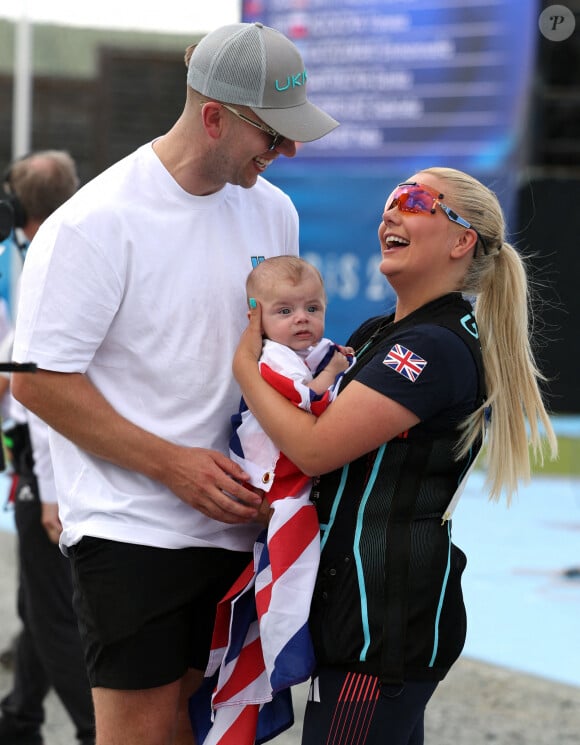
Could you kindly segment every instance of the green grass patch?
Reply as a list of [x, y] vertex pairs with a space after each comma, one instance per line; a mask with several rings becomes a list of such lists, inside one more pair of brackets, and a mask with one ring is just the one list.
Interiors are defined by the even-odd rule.
[[543, 468], [533, 463], [533, 472], [536, 474], [580, 476], [580, 439], [576, 438], [562, 436], [558, 436], [558, 459], [554, 461], [545, 458]]
[[[544, 464], [542, 466], [534, 461], [533, 456], [531, 462], [533, 475], [558, 475], [565, 476], [580, 477], [580, 438], [569, 437], [565, 436], [558, 436], [558, 458], [554, 461], [550, 460], [549, 456], [545, 450]], [[486, 462], [485, 460], [486, 454], [484, 448], [479, 457], [476, 468], [483, 470]]]

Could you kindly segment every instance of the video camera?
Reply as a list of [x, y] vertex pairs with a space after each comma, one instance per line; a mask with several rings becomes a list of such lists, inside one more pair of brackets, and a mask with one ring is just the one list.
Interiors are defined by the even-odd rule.
[[24, 209], [17, 197], [13, 195], [5, 194], [0, 201], [0, 243], [9, 237], [13, 229], [23, 227], [26, 223], [26, 214]]
[[2, 175], [2, 182], [0, 186], [0, 243], [9, 237], [14, 228], [22, 228], [26, 225], [27, 217], [26, 211], [22, 203], [16, 195], [13, 190], [11, 181], [12, 177], [12, 165], [10, 165]]
[[[22, 372], [33, 373], [37, 371], [37, 367], [36, 363], [30, 363], [2, 362], [0, 365], [0, 372]], [[0, 473], [6, 469], [6, 463], [3, 444], [0, 442]], [[0, 420], [0, 430], [2, 423]]]

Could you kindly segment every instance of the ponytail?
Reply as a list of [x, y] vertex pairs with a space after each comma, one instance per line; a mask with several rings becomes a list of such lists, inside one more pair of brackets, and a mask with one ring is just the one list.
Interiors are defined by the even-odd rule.
[[483, 239], [479, 242], [460, 291], [476, 298], [474, 310], [480, 336], [487, 394], [487, 401], [468, 417], [462, 426], [459, 454], [464, 455], [480, 439], [486, 441], [488, 470], [486, 483], [490, 490], [490, 498], [498, 500], [503, 490], [509, 503], [521, 480], [527, 481], [530, 477], [530, 445], [534, 458], [542, 465], [544, 461], [543, 439], [547, 442], [551, 459], [557, 458], [557, 440], [542, 398], [538, 382], [545, 379], [536, 364], [530, 341], [530, 303], [527, 272], [523, 259], [513, 246], [505, 241], [505, 221], [496, 195], [473, 177], [453, 169], [433, 168], [424, 170], [449, 183], [451, 196], [461, 214], [465, 216]]
[[547, 441], [552, 459], [557, 456], [557, 441], [542, 399], [538, 382], [544, 379], [535, 362], [529, 335], [530, 326], [527, 272], [522, 258], [510, 244], [503, 243], [500, 250], [493, 258], [494, 272], [484, 272], [485, 283], [476, 299], [474, 312], [479, 330], [486, 381], [487, 402], [465, 421], [461, 447], [464, 452], [485, 432], [486, 409], [491, 406], [491, 416], [487, 426], [488, 484], [490, 488], [490, 497], [497, 500], [504, 489], [509, 503], [512, 494], [516, 492], [519, 480], [529, 481], [530, 475], [530, 445], [535, 459], [542, 465], [544, 461], [543, 434]]

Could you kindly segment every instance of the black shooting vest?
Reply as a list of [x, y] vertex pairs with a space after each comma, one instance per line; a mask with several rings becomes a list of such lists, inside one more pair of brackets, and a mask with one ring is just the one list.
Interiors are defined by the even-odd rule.
[[[385, 684], [411, 680], [441, 680], [464, 647], [466, 623], [460, 580], [467, 559], [451, 541], [451, 522], [443, 523], [441, 516], [478, 452], [456, 461], [454, 448], [459, 436], [455, 425], [436, 435], [427, 432], [419, 425], [335, 472], [323, 476], [313, 487], [312, 499], [317, 508], [322, 531], [321, 563], [313, 597], [310, 626], [319, 665], [377, 674]], [[459, 336], [470, 349], [479, 375], [475, 407], [484, 401], [484, 379], [481, 352], [471, 305], [455, 292], [429, 303], [395, 324], [390, 317], [370, 319], [348, 341], [357, 351], [357, 366], [346, 377], [342, 390], [364, 365], [377, 354], [387, 355], [394, 334], [405, 328], [427, 323], [445, 327]]]

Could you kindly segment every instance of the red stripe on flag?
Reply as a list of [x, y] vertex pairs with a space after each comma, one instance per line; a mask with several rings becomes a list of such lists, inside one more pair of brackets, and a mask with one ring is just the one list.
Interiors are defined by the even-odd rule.
[[243, 707], [239, 715], [226, 731], [220, 737], [216, 745], [253, 745], [255, 740], [259, 710], [259, 705], [255, 704], [251, 704]]
[[226, 647], [229, 642], [229, 630], [231, 607], [231, 599], [239, 594], [248, 584], [253, 579], [254, 573], [254, 568], [253, 561], [251, 561], [224, 597], [219, 603], [217, 607], [211, 646], [212, 649], [221, 649]]
[[256, 606], [258, 618], [261, 619], [269, 609], [273, 587], [273, 583], [271, 581], [259, 591], [256, 591]]
[[260, 365], [260, 372], [263, 378], [273, 387], [296, 406], [299, 406], [302, 400], [302, 397], [296, 388], [292, 379], [275, 371], [263, 361]]
[[304, 505], [295, 515], [276, 531], [274, 535], [268, 539], [268, 544], [273, 580], [279, 578], [287, 568], [291, 566], [311, 543], [319, 531], [319, 525], [316, 510], [313, 505]]
[[262, 674], [265, 668], [260, 638], [258, 638], [243, 647], [236, 661], [235, 675], [230, 676], [230, 678], [216, 694], [213, 700], [214, 705], [225, 702], [232, 698], [245, 688]]

